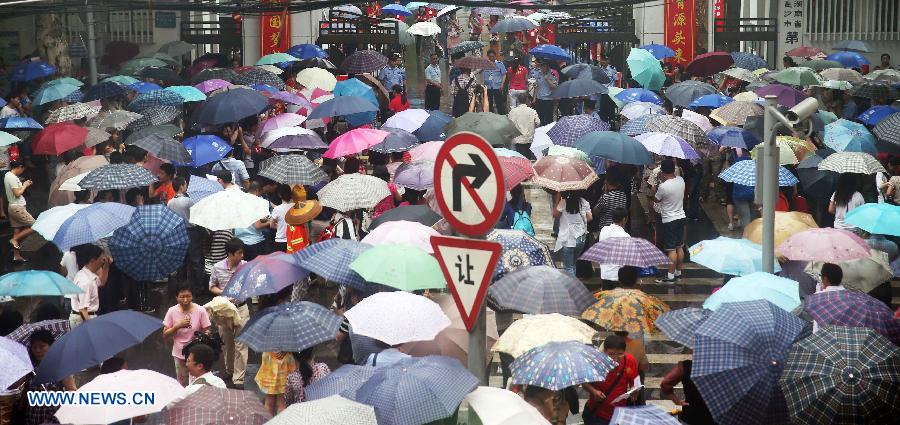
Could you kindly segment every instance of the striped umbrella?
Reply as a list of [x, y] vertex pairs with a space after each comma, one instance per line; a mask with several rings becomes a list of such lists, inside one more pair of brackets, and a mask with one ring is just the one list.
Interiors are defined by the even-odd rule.
[[167, 276], [182, 266], [187, 251], [189, 240], [184, 220], [171, 210], [162, 205], [144, 205], [138, 207], [128, 224], [116, 230], [109, 242], [109, 249], [118, 267], [132, 278], [139, 281], [153, 281]]
[[542, 265], [520, 268], [507, 274], [488, 288], [488, 295], [501, 309], [517, 311], [530, 314], [542, 314], [557, 313], [570, 316], [579, 316], [594, 302], [594, 298], [581, 281], [552, 266]]

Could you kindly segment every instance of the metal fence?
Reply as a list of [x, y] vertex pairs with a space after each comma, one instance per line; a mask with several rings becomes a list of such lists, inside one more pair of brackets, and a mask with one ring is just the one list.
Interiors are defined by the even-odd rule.
[[108, 32], [110, 41], [126, 41], [138, 44], [150, 44], [154, 42], [154, 14], [152, 10], [145, 9], [141, 10], [115, 11], [109, 11], [109, 28]]
[[811, 41], [822, 40], [842, 40], [851, 39], [873, 41], [881, 41], [900, 40], [900, 0], [806, 0], [806, 35]]

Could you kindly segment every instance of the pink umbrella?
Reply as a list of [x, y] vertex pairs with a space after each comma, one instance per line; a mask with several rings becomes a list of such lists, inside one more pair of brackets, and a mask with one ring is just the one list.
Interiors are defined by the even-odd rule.
[[283, 113], [269, 118], [259, 127], [259, 133], [263, 134], [267, 132], [278, 128], [298, 126], [306, 120], [305, 116], [293, 113]]
[[334, 139], [329, 148], [323, 155], [323, 157], [330, 158], [337, 158], [358, 153], [384, 141], [384, 139], [390, 135], [390, 133], [380, 130], [364, 128], [358, 128], [353, 130], [349, 131]]
[[233, 86], [232, 83], [221, 79], [210, 79], [197, 84], [194, 87], [199, 90], [205, 94], [208, 94], [213, 91]]
[[284, 91], [279, 91], [279, 92], [272, 94], [269, 99], [271, 103], [272, 102], [278, 101], [299, 106], [305, 106], [310, 105], [309, 101], [302, 97], [296, 94]]
[[434, 253], [430, 241], [431, 236], [438, 236], [441, 234], [432, 228], [417, 222], [399, 220], [401, 221], [392, 221], [381, 224], [360, 241], [373, 245], [384, 245], [391, 244], [408, 246], [418, 248], [430, 254]]
[[779, 253], [790, 260], [801, 261], [821, 261], [834, 263], [870, 257], [869, 247], [865, 240], [849, 230], [830, 228], [815, 228], [796, 233], [782, 243], [778, 248]]
[[[402, 346], [401, 350], [413, 356], [442, 355], [456, 358], [465, 365], [468, 357], [468, 344], [469, 336], [454, 300], [449, 294], [438, 294], [434, 298], [451, 322], [450, 326], [439, 332], [433, 340], [407, 343]], [[486, 309], [487, 333], [485, 344], [485, 363], [489, 365], [491, 354], [491, 348], [499, 337], [496, 321], [496, 316], [493, 310]]]
[[200, 60], [193, 64], [189, 70], [189, 75], [193, 77], [200, 72], [205, 69], [214, 67], [218, 63], [214, 60], [210, 59], [203, 59], [205, 60]]
[[160, 168], [162, 164], [167, 162], [148, 153], [145, 161], [143, 167], [155, 175], [159, 174]]
[[442, 141], [431, 141], [419, 145], [411, 149], [409, 152], [412, 161], [425, 160], [435, 162], [437, 154], [443, 143]]
[[528, 159], [520, 157], [498, 157], [500, 164], [506, 189], [509, 190], [526, 180], [530, 179], [534, 174], [534, 170], [532, 164]]

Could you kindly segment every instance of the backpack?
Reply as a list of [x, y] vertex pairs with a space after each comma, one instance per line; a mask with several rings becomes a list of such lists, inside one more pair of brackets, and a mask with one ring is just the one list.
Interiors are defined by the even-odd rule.
[[525, 210], [516, 210], [513, 216], [513, 222], [512, 229], [522, 230], [532, 236], [535, 236], [535, 232], [530, 214]]
[[454, 117], [458, 117], [468, 112], [470, 100], [468, 92], [469, 87], [473, 84], [474, 79], [470, 79], [464, 88], [459, 85], [459, 80], [457, 79], [453, 81], [458, 90], [454, 96], [452, 107], [452, 113]]

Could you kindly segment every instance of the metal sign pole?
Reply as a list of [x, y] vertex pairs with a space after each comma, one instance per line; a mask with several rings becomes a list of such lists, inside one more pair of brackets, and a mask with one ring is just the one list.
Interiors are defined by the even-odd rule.
[[775, 96], [766, 96], [767, 107], [764, 116], [764, 147], [762, 169], [762, 180], [757, 182], [757, 188], [762, 188], [762, 217], [763, 221], [762, 244], [762, 262], [763, 272], [774, 273], [775, 256], [774, 251], [775, 206], [777, 202], [779, 186], [778, 180], [779, 176], [779, 149], [775, 143], [776, 139], [775, 127], [777, 122], [771, 111], [777, 107], [777, 101]]
[[470, 372], [478, 378], [483, 386], [488, 385], [488, 380], [487, 369], [485, 363], [487, 357], [486, 348], [486, 308], [483, 302], [477, 316], [474, 329], [469, 334], [468, 359], [468, 368]]

